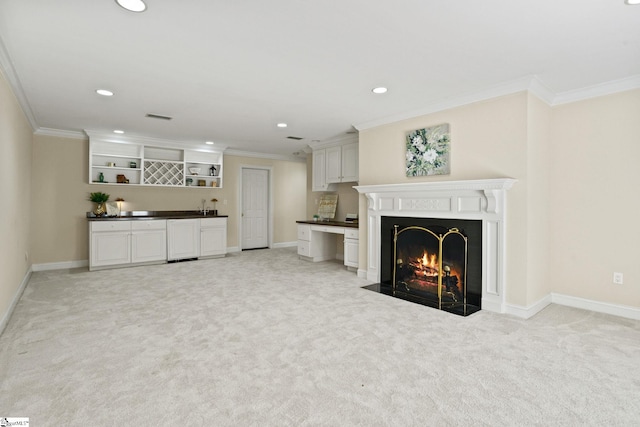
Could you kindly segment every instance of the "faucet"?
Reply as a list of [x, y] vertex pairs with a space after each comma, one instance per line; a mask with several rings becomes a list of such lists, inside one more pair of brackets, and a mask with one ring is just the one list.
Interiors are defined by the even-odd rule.
[[206, 216], [209, 211], [209, 209], [205, 207], [206, 201], [206, 199], [202, 199], [201, 201], [202, 205], [202, 209], [201, 207], [200, 212], [202, 212], [203, 216]]

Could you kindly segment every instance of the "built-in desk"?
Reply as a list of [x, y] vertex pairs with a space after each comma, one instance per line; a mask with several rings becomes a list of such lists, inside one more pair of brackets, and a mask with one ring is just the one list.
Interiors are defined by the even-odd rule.
[[333, 221], [329, 222], [297, 221], [298, 227], [298, 254], [300, 258], [314, 262], [336, 259], [337, 238], [340, 234], [344, 240], [344, 264], [348, 269], [353, 270], [357, 269], [358, 265], [358, 243], [359, 235], [358, 224]]

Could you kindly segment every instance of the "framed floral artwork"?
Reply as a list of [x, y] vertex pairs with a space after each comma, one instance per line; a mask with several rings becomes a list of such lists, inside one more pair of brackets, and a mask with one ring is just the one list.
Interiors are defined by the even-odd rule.
[[450, 173], [450, 135], [449, 124], [443, 124], [413, 131], [407, 133], [406, 138], [406, 176], [411, 177], [416, 176], [439, 175], [445, 175]]

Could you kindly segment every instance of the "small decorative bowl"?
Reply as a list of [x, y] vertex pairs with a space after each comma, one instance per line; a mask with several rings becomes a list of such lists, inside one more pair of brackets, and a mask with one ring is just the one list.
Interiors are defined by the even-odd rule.
[[198, 175], [200, 173], [201, 169], [201, 168], [190, 167], [189, 170], [189, 172], [193, 175]]

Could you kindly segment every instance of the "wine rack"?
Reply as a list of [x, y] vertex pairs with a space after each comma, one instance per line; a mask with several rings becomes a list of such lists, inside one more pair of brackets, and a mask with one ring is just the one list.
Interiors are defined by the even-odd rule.
[[169, 161], [149, 160], [144, 160], [144, 172], [143, 183], [149, 185], [178, 186], [184, 186], [184, 163], [173, 162]]

